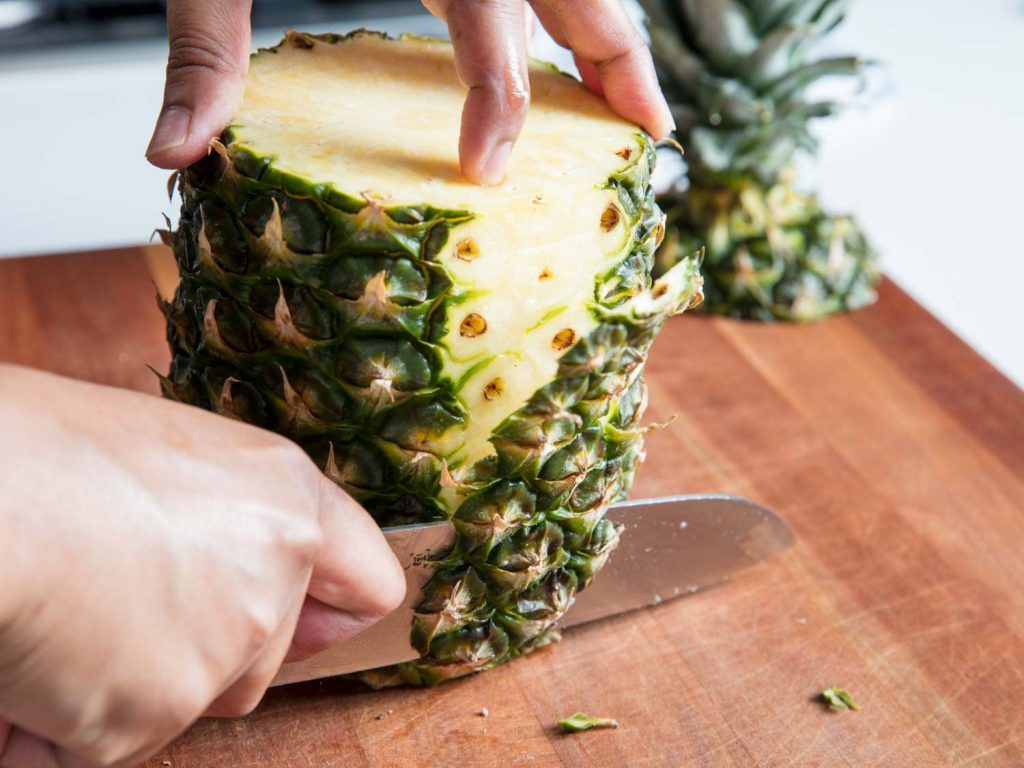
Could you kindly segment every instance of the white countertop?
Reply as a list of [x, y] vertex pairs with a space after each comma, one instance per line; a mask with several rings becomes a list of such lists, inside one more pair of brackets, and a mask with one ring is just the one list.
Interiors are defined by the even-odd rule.
[[[852, 110], [818, 127], [823, 143], [815, 178], [831, 208], [855, 213], [882, 252], [885, 270], [915, 297], [1018, 383], [1024, 385], [1024, 321], [1015, 303], [1024, 285], [1024, 190], [1024, 4], [1018, 0], [973, 0], [969, 8], [954, 0], [858, 0], [828, 47], [863, 54], [886, 62], [881, 93], [869, 108]], [[165, 45], [155, 43], [81, 53], [49, 53], [0, 62], [0, 138], [5, 149], [0, 179], [0, 257], [136, 244], [162, 223], [161, 212], [173, 213], [165, 192], [166, 173], [146, 164], [144, 151], [161, 98]], [[439, 32], [439, 24], [425, 14], [375, 25], [390, 31]], [[277, 42], [279, 32], [257, 34], [257, 45]], [[543, 44], [536, 54], [551, 57]]]

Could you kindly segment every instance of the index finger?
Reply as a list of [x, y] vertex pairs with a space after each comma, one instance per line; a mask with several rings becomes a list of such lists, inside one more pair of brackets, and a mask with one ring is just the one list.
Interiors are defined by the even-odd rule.
[[308, 593], [318, 601], [352, 616], [378, 621], [401, 603], [405, 592], [405, 574], [380, 529], [370, 515], [346, 493], [325, 476], [320, 477], [320, 524], [324, 542], [315, 558]]
[[324, 543], [316, 557], [306, 594], [284, 662], [302, 660], [357, 634], [398, 607], [405, 595], [405, 576], [387, 541], [369, 514], [330, 480], [320, 476], [320, 522]]
[[650, 52], [631, 22], [619, 0], [530, 0], [542, 23], [555, 40], [571, 49], [584, 82], [591, 90], [604, 95], [610, 106], [621, 116], [641, 125], [657, 140], [666, 137], [675, 127], [669, 108], [661, 92]]
[[470, 181], [487, 185], [500, 183], [504, 177], [509, 155], [526, 119], [530, 98], [530, 90], [527, 61], [524, 7], [523, 0], [424, 0], [424, 4], [431, 13], [447, 22], [454, 49], [458, 78], [469, 89], [462, 115], [459, 149], [462, 172]]

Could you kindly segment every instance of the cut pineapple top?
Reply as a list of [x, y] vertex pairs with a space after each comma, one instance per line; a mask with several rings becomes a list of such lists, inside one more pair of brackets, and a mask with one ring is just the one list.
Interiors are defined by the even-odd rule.
[[556, 375], [559, 357], [598, 325], [594, 310], [596, 280], [623, 260], [634, 236], [609, 178], [624, 167], [645, 160], [636, 127], [615, 116], [603, 101], [573, 80], [539, 64], [531, 64], [532, 104], [503, 185], [482, 188], [465, 181], [459, 173], [458, 137], [465, 90], [456, 77], [451, 46], [413, 37], [396, 41], [365, 34], [335, 46], [310, 37], [305, 45], [286, 45], [253, 58], [242, 106], [232, 127], [233, 145], [271, 160], [279, 171], [387, 206], [423, 204], [468, 212], [472, 218], [456, 227], [438, 258], [455, 284], [442, 346], [445, 350], [444, 373], [456, 386], [469, 418], [461, 428], [451, 430], [434, 449], [455, 466], [467, 466], [494, 451], [489, 441], [494, 429]]

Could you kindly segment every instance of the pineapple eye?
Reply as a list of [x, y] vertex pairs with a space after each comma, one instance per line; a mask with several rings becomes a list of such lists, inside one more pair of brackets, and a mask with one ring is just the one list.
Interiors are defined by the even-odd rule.
[[632, 155], [632, 148], [628, 147], [624, 147], [624, 148], [614, 153], [624, 160], [628, 161]]
[[505, 385], [502, 378], [499, 377], [486, 384], [483, 390], [483, 395], [486, 400], [491, 401], [498, 399], [504, 392]]
[[572, 346], [576, 339], [576, 332], [570, 328], [565, 328], [556, 333], [552, 340], [551, 345], [556, 351], [563, 351]]
[[604, 231], [608, 232], [615, 228], [619, 221], [620, 221], [621, 215], [617, 207], [613, 204], [610, 204], [604, 211], [601, 216], [601, 227]]
[[455, 251], [457, 258], [467, 262], [472, 262], [480, 256], [480, 249], [476, 242], [471, 238], [464, 238], [457, 243]]
[[652, 297], [656, 299], [662, 297], [667, 292], [668, 288], [667, 284], [661, 283], [657, 283], [654, 287], [652, 293]]
[[545, 200], [543, 196], [538, 194], [532, 198], [531, 203], [536, 206], [544, 205]]
[[487, 324], [485, 319], [478, 313], [469, 313], [462, 321], [460, 325], [460, 335], [464, 337], [473, 338], [481, 335], [485, 333], [487, 329]]
[[554, 276], [549, 268], [545, 267], [537, 278], [542, 281], [549, 279]]

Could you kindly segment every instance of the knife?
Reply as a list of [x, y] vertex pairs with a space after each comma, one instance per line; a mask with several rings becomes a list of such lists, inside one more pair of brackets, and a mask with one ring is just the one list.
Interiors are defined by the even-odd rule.
[[[621, 502], [610, 507], [609, 517], [624, 527], [617, 549], [592, 584], [580, 592], [558, 625], [566, 628], [648, 606], [688, 594], [725, 579], [790, 547], [796, 539], [787, 524], [766, 508], [743, 498], [723, 495], [691, 495]], [[386, 528], [384, 534], [406, 572], [407, 590], [403, 604], [381, 621], [356, 636], [303, 661], [283, 665], [272, 686], [337, 675], [413, 660], [421, 655], [411, 646], [410, 634], [415, 608], [422, 599], [421, 590], [433, 572], [431, 560], [448, 552], [456, 535], [448, 521]]]

